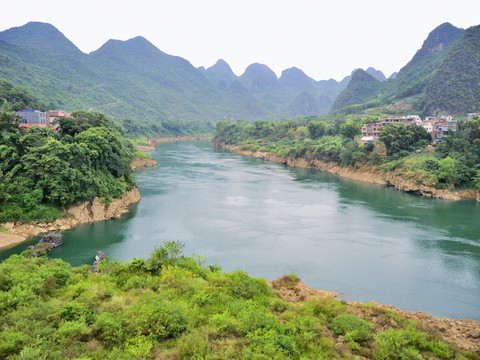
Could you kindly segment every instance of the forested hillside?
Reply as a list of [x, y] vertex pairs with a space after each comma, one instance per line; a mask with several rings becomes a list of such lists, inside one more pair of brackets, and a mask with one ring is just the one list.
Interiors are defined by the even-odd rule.
[[480, 26], [476, 26], [466, 30], [463, 36], [451, 49], [443, 62], [434, 74], [427, 86], [426, 91], [426, 107], [429, 113], [435, 114], [441, 111], [446, 111], [450, 113], [465, 113], [480, 112]]
[[4, 105], [3, 111], [16, 111], [24, 109], [31, 109], [46, 110], [46, 105], [33, 95], [27, 90], [21, 87], [11, 83], [3, 79], [0, 79], [0, 104]]

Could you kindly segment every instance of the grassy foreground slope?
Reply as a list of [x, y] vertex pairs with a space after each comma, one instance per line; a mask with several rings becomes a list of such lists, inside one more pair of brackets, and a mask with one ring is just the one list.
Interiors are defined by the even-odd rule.
[[[252, 278], [242, 271], [223, 273], [218, 265], [206, 267], [204, 259], [184, 257], [181, 252], [183, 245], [177, 242], [168, 242], [153, 252], [149, 260], [139, 259], [124, 263], [110, 261], [100, 264], [100, 273], [91, 273], [88, 266], [73, 268], [61, 261], [44, 258], [27, 259], [15, 254], [0, 265], [0, 358], [7, 359], [257, 359], [324, 359], [355, 358], [355, 354], [374, 359], [479, 359], [477, 355], [459, 350], [456, 346], [444, 343], [435, 335], [400, 315], [368, 305], [349, 306], [332, 299], [311, 299], [304, 302], [288, 303], [275, 296], [265, 280]], [[283, 286], [292, 287], [299, 281], [295, 275], [283, 277]]]

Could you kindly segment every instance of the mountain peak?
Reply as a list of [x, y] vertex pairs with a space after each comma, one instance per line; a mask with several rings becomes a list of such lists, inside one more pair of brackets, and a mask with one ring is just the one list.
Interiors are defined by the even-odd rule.
[[246, 68], [245, 72], [241, 75], [240, 79], [242, 83], [246, 88], [251, 90], [255, 92], [260, 92], [265, 90], [269, 88], [274, 88], [278, 86], [278, 79], [275, 73], [266, 65], [258, 63], [253, 63]]
[[369, 67], [365, 72], [371, 75], [379, 81], [381, 81], [382, 82], [387, 80], [387, 79], [383, 73], [383, 72], [372, 67]]
[[233, 72], [229, 64], [222, 59], [219, 59], [214, 65], [205, 70], [199, 69], [203, 74], [217, 89], [224, 90], [235, 81], [239, 79]]
[[295, 67], [290, 68], [282, 71], [282, 73], [279, 79], [280, 84], [287, 87], [301, 91], [305, 90], [310, 91], [316, 86], [315, 80], [309, 77], [300, 69]]
[[15, 45], [32, 47], [38, 49], [49, 52], [68, 55], [72, 57], [76, 57], [85, 55], [54, 26], [48, 23], [38, 22], [30, 22], [22, 26], [11, 28], [0, 33], [0, 39]]
[[373, 99], [382, 83], [362, 69], [356, 69], [353, 73], [350, 81], [346, 89], [340, 93], [332, 107], [331, 111], [337, 110], [343, 107], [355, 104], [360, 104]]

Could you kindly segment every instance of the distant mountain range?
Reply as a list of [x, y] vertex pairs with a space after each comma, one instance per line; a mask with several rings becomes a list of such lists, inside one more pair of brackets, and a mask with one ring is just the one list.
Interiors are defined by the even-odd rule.
[[[387, 79], [383, 73], [373, 68], [356, 70], [339, 82], [333, 79], [316, 81], [297, 68], [285, 69], [279, 79], [267, 65], [251, 64], [240, 77], [235, 75], [228, 64], [222, 59], [210, 68], [195, 68], [185, 59], [164, 53], [143, 37], [137, 37], [126, 41], [110, 40], [91, 54], [83, 53], [55, 27], [47, 23], [31, 22], [25, 25], [0, 32], [0, 77], [28, 90], [48, 107], [70, 111], [80, 109], [99, 111], [115, 118], [131, 117], [141, 120], [163, 120], [274, 119], [326, 114], [331, 110], [372, 101], [387, 102], [411, 96], [423, 96], [423, 105], [431, 112], [446, 110], [441, 100], [446, 89], [438, 84], [449, 84], [452, 72], [462, 71], [468, 79], [474, 70], [455, 66], [466, 52], [478, 59], [477, 29], [465, 31], [446, 23], [432, 31], [421, 48], [407, 65]], [[478, 61], [471, 59], [467, 63], [476, 67], [478, 77]], [[470, 103], [464, 103], [462, 109], [471, 109]], [[448, 109], [456, 108], [450, 101]]]
[[163, 53], [144, 38], [138, 37], [126, 41], [110, 40], [91, 54], [84, 54], [53, 25], [37, 22], [30, 22], [23, 26], [9, 29], [0, 33], [0, 77], [27, 89], [51, 108], [61, 108], [69, 111], [79, 109], [100, 111], [115, 118], [128, 117], [152, 120], [198, 120], [279, 118], [300, 115], [327, 114], [337, 95], [347, 86], [350, 76], [339, 82], [334, 80], [316, 81], [310, 78], [301, 70], [293, 68], [284, 71], [280, 79], [264, 64], [251, 64], [242, 76], [236, 76], [225, 61], [220, 60], [211, 68], [195, 68], [185, 59]]

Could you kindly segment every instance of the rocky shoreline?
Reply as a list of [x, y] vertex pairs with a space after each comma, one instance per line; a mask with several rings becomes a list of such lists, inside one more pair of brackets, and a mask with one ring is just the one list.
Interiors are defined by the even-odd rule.
[[357, 169], [350, 167], [341, 167], [337, 164], [332, 162], [323, 162], [319, 160], [307, 160], [303, 158], [294, 159], [289, 157], [280, 157], [271, 153], [254, 152], [249, 150], [243, 150], [237, 145], [213, 144], [213, 146], [226, 149], [233, 152], [244, 155], [259, 158], [293, 167], [307, 168], [325, 171], [345, 178], [372, 183], [393, 186], [400, 190], [428, 197], [433, 197], [451, 200], [473, 199], [480, 202], [480, 191], [470, 190], [464, 190], [454, 191], [439, 189], [423, 184], [416, 184], [413, 180], [408, 180], [391, 172], [385, 172], [381, 170], [372, 170], [371, 168]]
[[139, 168], [146, 167], [153, 167], [158, 165], [157, 161], [153, 159], [149, 158], [135, 158], [133, 162], [132, 163], [132, 169], [133, 171]]
[[34, 223], [24, 224], [20, 222], [9, 222], [1, 224], [9, 233], [0, 232], [0, 248], [8, 247], [24, 241], [29, 237], [52, 231], [62, 231], [70, 229], [79, 224], [108, 220], [119, 217], [128, 212], [129, 205], [140, 201], [140, 195], [138, 187], [126, 192], [120, 199], [114, 199], [108, 204], [104, 204], [99, 198], [95, 198], [92, 202], [86, 202], [68, 207], [64, 211], [66, 216], [49, 223]]
[[[365, 304], [355, 301], [342, 301], [343, 304], [347, 306], [350, 312], [362, 318], [368, 318], [374, 328], [375, 333], [386, 330], [391, 326], [397, 325], [391, 322], [385, 325], [385, 312], [389, 311], [403, 315], [408, 319], [418, 323], [422, 327], [436, 332], [444, 341], [455, 344], [464, 350], [476, 353], [480, 353], [480, 322], [475, 320], [467, 319], [438, 318], [429, 315], [424, 312], [412, 312], [403, 310], [390, 305], [383, 305], [373, 301], [367, 302], [371, 307], [357, 306]], [[323, 299], [333, 299], [337, 297], [337, 293], [310, 288], [299, 279], [293, 284], [287, 275], [268, 282], [274, 294], [286, 301], [294, 303], [299, 302], [306, 301], [312, 298]]]

